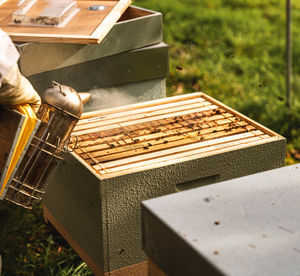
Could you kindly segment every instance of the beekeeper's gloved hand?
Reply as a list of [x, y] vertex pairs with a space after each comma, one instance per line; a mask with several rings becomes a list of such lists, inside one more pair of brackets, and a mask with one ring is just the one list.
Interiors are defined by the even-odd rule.
[[21, 75], [17, 65], [17, 61], [19, 57], [19, 55], [14, 45], [10, 39], [7, 34], [0, 29], [0, 104], [13, 105], [23, 104], [27, 103], [31, 105], [36, 113], [39, 108], [41, 101], [39, 96], [27, 79]]
[[23, 104], [27, 103], [30, 104], [33, 110], [37, 112], [41, 103], [40, 97], [34, 89], [30, 83], [25, 77], [21, 75], [17, 65], [15, 65], [4, 78], [1, 85], [0, 90], [0, 104], [13, 105]]

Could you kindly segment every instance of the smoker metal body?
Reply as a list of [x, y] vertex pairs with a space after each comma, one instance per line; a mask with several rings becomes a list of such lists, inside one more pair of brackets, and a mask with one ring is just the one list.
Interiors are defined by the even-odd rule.
[[40, 121], [34, 133], [28, 149], [25, 149], [19, 161], [18, 167], [16, 167], [11, 183], [7, 186], [7, 190], [5, 195], [5, 199], [30, 210], [35, 203], [41, 200], [45, 190], [45, 186], [57, 166], [62, 160], [67, 147], [67, 143], [71, 134], [83, 111], [83, 103], [79, 94], [72, 88], [57, 83], [53, 83], [53, 87], [46, 90], [40, 107], [36, 116]]
[[296, 275], [300, 269], [299, 256], [300, 249], [299, 236], [299, 210], [300, 206], [299, 202], [300, 166], [298, 164], [291, 166], [272, 170], [203, 187], [180, 193], [149, 200], [142, 203], [143, 225], [143, 248], [152, 260], [168, 275], [289, 275]]
[[[283, 166], [285, 161], [285, 139], [261, 126], [242, 115], [209, 97], [199, 93], [170, 98], [88, 114], [78, 124], [73, 134], [78, 135], [78, 149], [75, 153], [67, 155], [62, 165], [58, 170], [44, 198], [45, 215], [98, 276], [116, 272], [126, 267], [134, 266], [139, 275], [145, 275], [147, 267], [145, 254], [141, 247], [141, 216], [140, 203], [144, 200], [184, 190]], [[231, 132], [241, 136], [234, 142], [230, 142], [231, 148], [222, 145]], [[241, 140], [249, 132], [256, 136], [248, 139], [262, 139], [251, 144]], [[199, 129], [194, 129], [196, 123], [182, 121], [183, 118], [193, 118], [207, 123], [198, 125]], [[97, 146], [98, 141], [102, 141], [99, 145], [107, 156], [97, 155], [92, 148]], [[225, 140], [218, 140], [213, 144], [215, 135], [223, 135]], [[82, 148], [80, 143], [88, 143], [91, 151], [87, 148]], [[128, 148], [128, 152], [118, 151], [118, 147]], [[100, 137], [89, 141], [89, 135]], [[131, 138], [136, 132], [143, 136]], [[94, 124], [95, 132], [87, 127]], [[175, 129], [180, 129], [183, 134], [177, 134]], [[197, 146], [199, 142], [200, 150], [194, 153]], [[126, 135], [121, 139], [113, 140], [121, 135]], [[114, 136], [105, 140], [106, 134]], [[114, 154], [121, 155], [114, 161]], [[171, 140], [164, 142], [169, 134]], [[231, 122], [240, 122], [239, 127]], [[147, 127], [140, 130], [141, 124]], [[211, 122], [213, 118], [221, 121]], [[135, 156], [134, 149], [140, 154]], [[159, 126], [165, 130], [158, 131]], [[109, 161], [96, 162], [105, 159]], [[243, 131], [239, 135], [236, 131]], [[139, 263], [139, 270], [135, 267]], [[182, 144], [186, 140], [188, 144]]]

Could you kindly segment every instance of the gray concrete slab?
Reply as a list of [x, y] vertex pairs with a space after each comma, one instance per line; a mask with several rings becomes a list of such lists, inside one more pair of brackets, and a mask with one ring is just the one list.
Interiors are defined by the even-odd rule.
[[278, 275], [300, 275], [300, 164], [256, 174], [190, 190], [145, 201], [142, 203], [143, 225], [143, 246], [148, 255], [169, 275]]

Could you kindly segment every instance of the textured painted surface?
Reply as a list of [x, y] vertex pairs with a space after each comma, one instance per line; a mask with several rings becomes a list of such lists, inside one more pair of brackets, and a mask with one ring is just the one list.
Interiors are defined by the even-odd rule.
[[83, 250], [87, 252], [97, 265], [103, 269], [104, 264], [103, 257], [103, 240], [102, 238], [105, 233], [102, 229], [102, 220], [101, 199], [99, 195], [99, 184], [98, 180], [90, 171], [83, 169], [82, 165], [68, 153], [63, 163], [57, 170], [51, 182], [48, 186], [43, 201], [51, 213], [64, 229], [76, 240]]
[[202, 275], [206, 270], [205, 275], [298, 275], [300, 270], [299, 256], [300, 252], [300, 244], [299, 240], [300, 232], [299, 212], [300, 182], [300, 164], [295, 165], [235, 179], [191, 190], [146, 201], [142, 203], [143, 214], [144, 248], [153, 260], [169, 275]]
[[[111, 271], [146, 260], [146, 255], [142, 249], [141, 236], [141, 210], [140, 203], [144, 200], [175, 192], [177, 187], [182, 183], [193, 181], [194, 185], [198, 186], [209, 184], [207, 180], [220, 181], [284, 166], [285, 148], [285, 139], [278, 141], [237, 150], [158, 168], [125, 175], [101, 181], [83, 165], [77, 161], [69, 154], [63, 165], [55, 175], [54, 184], [47, 191], [47, 195], [44, 201], [45, 206], [49, 209], [59, 222], [76, 240], [104, 271]], [[219, 174], [217, 178], [206, 178]], [[95, 255], [99, 252], [99, 256]]]
[[163, 167], [126, 175], [106, 180], [105, 183], [107, 207], [106, 212], [108, 235], [108, 260], [110, 269], [116, 269], [122, 266], [140, 262], [146, 259], [146, 256], [141, 248], [141, 215], [140, 202], [148, 198], [153, 198], [161, 195], [175, 192], [178, 184], [189, 181], [199, 181], [199, 186], [202, 186], [201, 179], [213, 175], [220, 174], [219, 182], [225, 180], [279, 167], [284, 166], [285, 148], [285, 140], [279, 141], [220, 154]]

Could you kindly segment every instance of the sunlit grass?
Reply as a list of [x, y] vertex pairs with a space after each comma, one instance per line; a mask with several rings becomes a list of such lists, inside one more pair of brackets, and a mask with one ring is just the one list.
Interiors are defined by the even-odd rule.
[[288, 143], [300, 150], [299, 138], [300, 134], [300, 106], [299, 102], [300, 74], [300, 65], [298, 61], [300, 56], [300, 35], [297, 27], [300, 23], [300, 5], [297, 1], [293, 1], [294, 69], [294, 93], [292, 110], [288, 110], [285, 106], [285, 1], [259, 1], [231, 0], [199, 1], [195, 0], [181, 1], [135, 0], [137, 4], [163, 12], [164, 18], [164, 39], [170, 46], [170, 75], [168, 79], [168, 95], [173, 95], [196, 91], [203, 91], [288, 138]]

